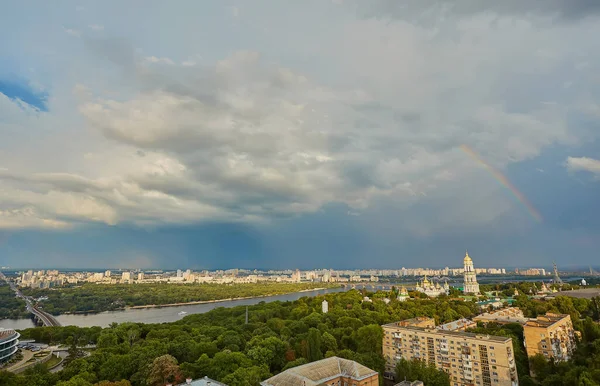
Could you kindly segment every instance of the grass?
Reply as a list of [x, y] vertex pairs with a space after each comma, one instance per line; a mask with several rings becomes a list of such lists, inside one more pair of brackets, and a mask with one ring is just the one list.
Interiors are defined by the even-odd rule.
[[47, 369], [51, 369], [59, 364], [62, 360], [61, 358], [54, 355], [52, 355], [52, 356], [45, 364], [45, 365]]

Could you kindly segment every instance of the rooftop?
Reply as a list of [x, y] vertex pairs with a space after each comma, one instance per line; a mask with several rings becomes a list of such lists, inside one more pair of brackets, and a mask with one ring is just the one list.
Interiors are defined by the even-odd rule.
[[450, 336], [460, 338], [472, 338], [482, 340], [487, 340], [497, 342], [512, 342], [511, 338], [499, 336], [488, 335], [458, 331], [438, 330], [434, 328], [419, 327], [413, 326], [403, 326], [403, 328], [411, 331], [420, 332], [427, 332], [434, 333], [446, 336]]
[[378, 374], [377, 372], [366, 367], [354, 361], [336, 357], [332, 357], [317, 361], [289, 369], [262, 382], [261, 386], [315, 386], [323, 384], [329, 380], [337, 378], [341, 376], [350, 378], [356, 380], [361, 380]]
[[424, 383], [421, 381], [416, 380], [411, 382], [412, 381], [407, 381], [405, 380], [393, 386], [424, 386]]
[[434, 326], [436, 321], [432, 318], [426, 317], [424, 317], [420, 316], [422, 317], [417, 317], [387, 324], [383, 326], [392, 327], [397, 327], [418, 326], [427, 323], [433, 323]]
[[463, 318], [448, 323], [437, 326], [437, 330], [452, 331], [471, 327], [476, 326], [476, 323], [468, 319]]
[[570, 319], [570, 315], [566, 314], [559, 314], [547, 313], [544, 315], [539, 315], [534, 319], [529, 319], [525, 325], [525, 326], [530, 327], [549, 327], [553, 325], [558, 322], [568, 318]]
[[211, 379], [205, 376], [206, 377], [194, 380], [185, 380], [187, 381], [176, 386], [189, 386], [187, 385], [196, 386], [227, 386], [227, 385]]
[[547, 298], [554, 298], [558, 296], [565, 296], [579, 298], [583, 298], [590, 299], [593, 297], [600, 296], [600, 288], [585, 288], [583, 289], [574, 290], [566, 291], [561, 291], [547, 296]]
[[19, 336], [17, 332], [14, 330], [10, 329], [6, 329], [0, 328], [0, 341], [2, 341], [10, 339], [14, 337], [18, 337]]

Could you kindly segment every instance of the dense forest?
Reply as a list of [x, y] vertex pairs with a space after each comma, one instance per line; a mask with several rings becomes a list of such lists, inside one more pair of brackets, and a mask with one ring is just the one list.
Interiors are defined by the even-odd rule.
[[[362, 302], [365, 293], [351, 291], [324, 295], [331, 307], [325, 315], [321, 311], [323, 296], [303, 298], [297, 301], [262, 303], [249, 307], [249, 323], [245, 325], [245, 307], [219, 308], [207, 313], [190, 315], [177, 322], [161, 324], [115, 324], [107, 328], [49, 327], [22, 330], [22, 337], [44, 342], [71, 344], [73, 353], [63, 371], [51, 375], [42, 367], [32, 369], [19, 376], [0, 372], [0, 384], [8, 386], [88, 386], [95, 385], [128, 386], [151, 386], [207, 376], [233, 386], [253, 385], [287, 368], [333, 355], [355, 360], [382, 373], [384, 365], [381, 349], [383, 332], [379, 325], [422, 315], [432, 317], [439, 323], [476, 315], [478, 311], [475, 302], [452, 299], [445, 296], [434, 299], [415, 299], [411, 301], [384, 303], [382, 297], [394, 298], [394, 293], [384, 292], [368, 294], [374, 302]], [[513, 337], [518, 372], [521, 385], [600, 385], [600, 330], [593, 320], [597, 315], [594, 301], [561, 297], [550, 301], [533, 300], [521, 294], [516, 301], [529, 317], [549, 311], [571, 314], [576, 328], [582, 331], [583, 339], [574, 360], [556, 365], [536, 357], [529, 364], [522, 341], [522, 328], [519, 324], [479, 326], [476, 331]], [[431, 386], [447, 385], [447, 377], [428, 366], [408, 362], [398, 365], [398, 374], [409, 377], [425, 377]], [[98, 346], [88, 357], [81, 357], [76, 347], [92, 343]], [[529, 377], [530, 366], [536, 376]]]
[[189, 284], [155, 283], [125, 284], [98, 284], [86, 283], [82, 285], [59, 287], [47, 289], [22, 289], [23, 294], [38, 298], [45, 295], [48, 299], [39, 304], [45, 311], [55, 315], [67, 313], [88, 313], [117, 310], [132, 306], [159, 305], [200, 301], [206, 301], [245, 297], [253, 297], [283, 294], [318, 288], [338, 287], [338, 285], [323, 283], [267, 283], [245, 284]]
[[29, 314], [26, 309], [25, 301], [16, 297], [14, 292], [5, 281], [0, 281], [0, 319], [12, 319], [25, 318], [29, 316]]

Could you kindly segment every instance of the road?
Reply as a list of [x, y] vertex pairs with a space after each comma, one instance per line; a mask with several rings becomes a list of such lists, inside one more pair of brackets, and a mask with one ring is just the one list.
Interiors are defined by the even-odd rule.
[[2, 272], [0, 272], [0, 279], [6, 281], [14, 292], [15, 292], [16, 296], [22, 299], [26, 302], [27, 310], [35, 316], [38, 320], [42, 321], [44, 326], [60, 326], [61, 324], [50, 314], [40, 309], [34, 305], [32, 299], [22, 294], [22, 293], [16, 286], [12, 281], [8, 280]]

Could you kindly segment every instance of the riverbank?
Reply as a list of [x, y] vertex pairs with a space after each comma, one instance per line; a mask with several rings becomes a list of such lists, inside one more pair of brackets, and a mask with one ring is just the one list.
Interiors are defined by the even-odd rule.
[[182, 305], [189, 305], [208, 304], [219, 301], [226, 301], [256, 297], [267, 297], [326, 287], [333, 287], [338, 285], [326, 283], [257, 282], [259, 283], [185, 283], [181, 284], [163, 283], [102, 284], [85, 283], [78, 286], [65, 286], [46, 289], [23, 289], [23, 294], [35, 298], [45, 297], [44, 301], [40, 302], [46, 312], [55, 315], [81, 315], [98, 313], [108, 311], [124, 311], [133, 307], [140, 308], [171, 307]]
[[[126, 307], [120, 310], [130, 310], [141, 309], [156, 308], [171, 307], [184, 306], [216, 303], [233, 301], [265, 298], [289, 294], [311, 292], [323, 290], [326, 288], [315, 288], [313, 289], [307, 289], [293, 292], [283, 293], [276, 293], [263, 295], [242, 297], [238, 297], [222, 299], [209, 300], [178, 303], [174, 303], [158, 305], [145, 305]], [[340, 287], [328, 287], [331, 288], [342, 288]]]
[[[107, 327], [114, 323], [165, 323], [178, 321], [189, 315], [204, 313], [216, 308], [222, 307], [229, 308], [239, 306], [252, 306], [261, 302], [292, 301], [305, 297], [310, 297], [339, 292], [343, 292], [349, 290], [339, 287], [333, 288], [311, 289], [307, 291], [297, 291], [281, 295], [254, 297], [243, 299], [214, 301], [202, 304], [190, 304], [167, 307], [137, 308], [130, 308], [117, 311], [105, 311], [93, 314], [61, 314], [55, 318], [64, 326], [95, 327], [93, 326]], [[23, 329], [35, 327], [30, 319], [0, 321], [0, 327], [8, 328]]]

